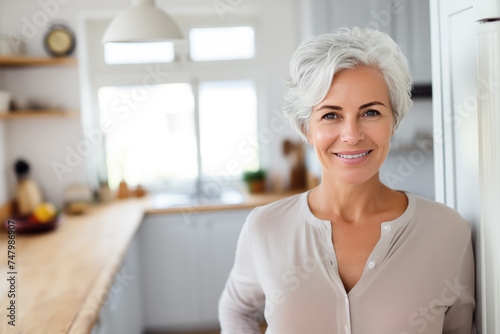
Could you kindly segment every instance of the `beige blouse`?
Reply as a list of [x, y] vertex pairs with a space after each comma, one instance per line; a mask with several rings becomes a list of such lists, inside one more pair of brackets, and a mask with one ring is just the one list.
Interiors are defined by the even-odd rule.
[[381, 224], [381, 236], [368, 259], [361, 278], [355, 286], [347, 293], [339, 276], [330, 222], [315, 217], [309, 209], [306, 192], [254, 209], [249, 215], [239, 238], [235, 262], [219, 302], [219, 319], [223, 334], [260, 333], [257, 322], [258, 314], [263, 308], [268, 327], [267, 334], [402, 334], [417, 333], [436, 334], [440, 333], [469, 334], [474, 331], [473, 322], [475, 281], [474, 263], [470, 226], [457, 212], [442, 204], [408, 193], [408, 208], [398, 219]]

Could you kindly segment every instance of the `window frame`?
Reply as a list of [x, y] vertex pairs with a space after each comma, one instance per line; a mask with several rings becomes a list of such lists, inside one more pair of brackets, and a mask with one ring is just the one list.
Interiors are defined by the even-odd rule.
[[[235, 20], [220, 21], [209, 15], [185, 15], [176, 18], [183, 30], [185, 36], [189, 36], [190, 29], [197, 28], [227, 27], [238, 26], [250, 26], [254, 28], [255, 44], [255, 57], [251, 59], [244, 59], [209, 61], [190, 61], [189, 56], [189, 43], [175, 43], [174, 49], [176, 55], [174, 61], [169, 63], [121, 64], [106, 64], [104, 60], [104, 46], [100, 43], [96, 46], [96, 38], [99, 34], [92, 25], [105, 26], [112, 19], [97, 17], [98, 22], [91, 22], [97, 18], [93, 16], [83, 21], [85, 30], [93, 33], [93, 41], [87, 36], [86, 42], [95, 46], [81, 57], [86, 58], [82, 64], [82, 69], [88, 66], [89, 72], [86, 79], [88, 83], [83, 91], [91, 98], [87, 108], [82, 108], [82, 120], [85, 128], [101, 128], [98, 111], [98, 92], [101, 87], [108, 86], [141, 86], [147, 76], [151, 80], [156, 76], [160, 81], [154, 83], [162, 84], [186, 82], [192, 85], [195, 102], [195, 116], [197, 143], [198, 178], [190, 181], [171, 180], [166, 184], [160, 184], [148, 187], [147, 191], [183, 190], [196, 188], [203, 184], [216, 182], [220, 187], [241, 187], [241, 177], [229, 176], [229, 181], [203, 175], [201, 168], [199, 120], [198, 89], [199, 83], [207, 81], [220, 81], [245, 79], [254, 81], [256, 89], [257, 105], [257, 133], [266, 120], [262, 112], [265, 105], [265, 74], [259, 58], [259, 30], [255, 18], [251, 16], [241, 17]], [[104, 142], [88, 158], [87, 166], [89, 177], [93, 177], [93, 185], [107, 179], [106, 155]], [[263, 165], [263, 151], [259, 142], [258, 152], [259, 166]]]

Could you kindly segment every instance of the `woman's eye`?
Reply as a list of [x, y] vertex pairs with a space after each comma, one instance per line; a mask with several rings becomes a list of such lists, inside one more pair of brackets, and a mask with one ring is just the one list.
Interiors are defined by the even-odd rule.
[[338, 117], [338, 115], [334, 113], [328, 113], [324, 115], [321, 117], [324, 119], [337, 119]]
[[365, 116], [370, 116], [368, 117], [376, 116], [380, 115], [380, 112], [376, 110], [369, 110], [365, 112], [364, 115]]

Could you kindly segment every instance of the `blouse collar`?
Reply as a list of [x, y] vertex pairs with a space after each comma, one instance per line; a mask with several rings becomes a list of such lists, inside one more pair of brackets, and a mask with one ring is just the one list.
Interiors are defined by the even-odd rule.
[[[401, 216], [391, 221], [383, 222], [381, 226], [382, 228], [386, 225], [390, 225], [394, 228], [401, 228], [411, 221], [411, 218], [414, 216], [416, 204], [416, 196], [412, 193], [405, 191], [399, 191], [406, 195], [408, 200], [408, 204], [406, 209]], [[309, 193], [312, 190], [308, 190], [300, 195], [300, 202], [302, 206], [302, 212], [304, 212], [304, 217], [307, 222], [318, 227], [325, 227], [325, 225], [330, 226], [331, 222], [328, 220], [323, 220], [315, 216], [312, 212], [309, 206], [307, 198]]]

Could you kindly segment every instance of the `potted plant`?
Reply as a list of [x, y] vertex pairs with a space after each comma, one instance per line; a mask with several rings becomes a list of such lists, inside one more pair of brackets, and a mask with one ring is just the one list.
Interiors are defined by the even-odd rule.
[[258, 169], [260, 170], [254, 171], [250, 171], [244, 172], [243, 176], [243, 180], [246, 182], [250, 193], [261, 193], [265, 191], [266, 187], [266, 174], [264, 170]]

